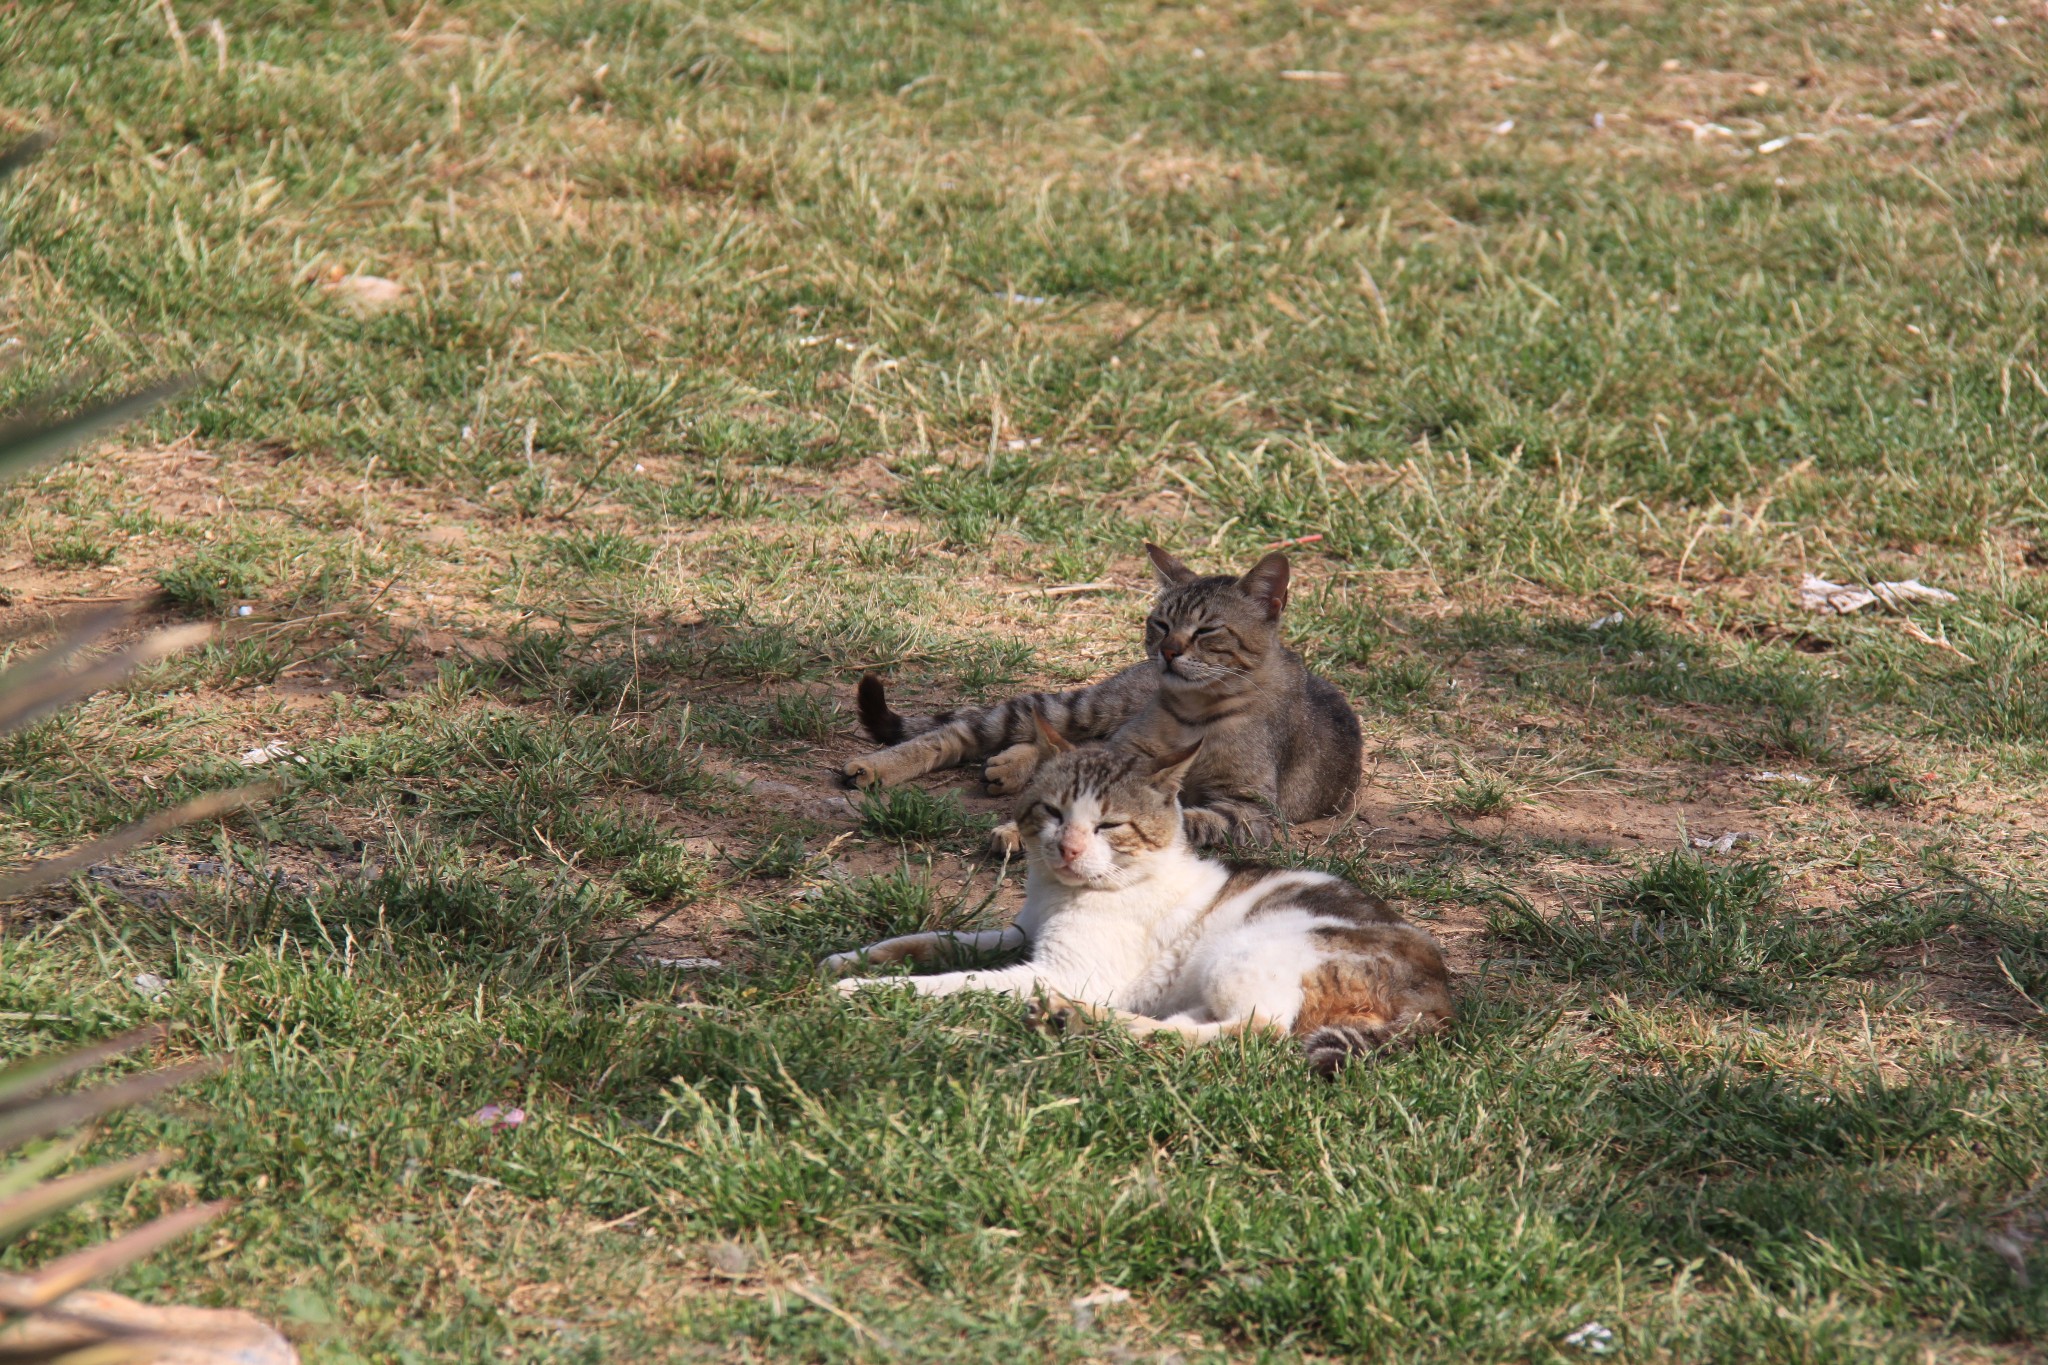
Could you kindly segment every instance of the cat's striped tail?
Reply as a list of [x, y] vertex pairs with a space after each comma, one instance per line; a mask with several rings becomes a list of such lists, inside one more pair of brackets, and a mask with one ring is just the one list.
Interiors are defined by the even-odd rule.
[[1328, 1024], [1314, 1029], [1302, 1037], [1302, 1047], [1311, 1070], [1326, 1078], [1333, 1077], [1355, 1059], [1369, 1059], [1384, 1051], [1409, 1045], [1416, 1039], [1424, 1020], [1418, 1015], [1410, 1014], [1391, 1021], [1364, 1018]]
[[893, 710], [887, 702], [884, 685], [879, 676], [869, 673], [863, 675], [857, 687], [856, 706], [858, 717], [864, 730], [877, 742], [884, 745], [893, 745], [936, 729], [951, 720], [954, 712], [943, 712], [933, 716], [905, 716]]

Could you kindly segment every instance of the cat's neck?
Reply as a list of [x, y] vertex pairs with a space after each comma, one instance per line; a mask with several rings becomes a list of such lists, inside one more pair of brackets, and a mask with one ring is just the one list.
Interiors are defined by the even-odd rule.
[[1157, 704], [1176, 721], [1191, 727], [1212, 725], [1248, 716], [1263, 716], [1284, 698], [1290, 698], [1298, 688], [1304, 669], [1298, 655], [1281, 644], [1271, 649], [1251, 673], [1221, 686], [1173, 688], [1161, 686]]

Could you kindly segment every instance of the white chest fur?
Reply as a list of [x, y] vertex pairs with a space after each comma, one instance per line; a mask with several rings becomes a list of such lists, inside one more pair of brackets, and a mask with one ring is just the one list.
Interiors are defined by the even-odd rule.
[[1109, 889], [1067, 887], [1033, 868], [1025, 905], [1015, 923], [1031, 939], [1033, 968], [1054, 988], [1075, 998], [1142, 1013], [1157, 1005], [1200, 938], [1200, 926], [1228, 875], [1227, 870], [1181, 849], [1167, 854], [1144, 881], [1131, 886]]

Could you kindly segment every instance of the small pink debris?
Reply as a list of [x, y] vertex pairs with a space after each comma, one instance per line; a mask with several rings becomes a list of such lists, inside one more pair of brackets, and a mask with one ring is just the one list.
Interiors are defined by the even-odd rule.
[[327, 286], [328, 291], [346, 307], [360, 314], [374, 313], [388, 308], [400, 302], [406, 293], [405, 286], [396, 281], [380, 276], [349, 274], [332, 280]]
[[1265, 545], [1260, 548], [1268, 551], [1291, 546], [1310, 544], [1322, 541], [1324, 537], [1322, 533], [1315, 533], [1273, 542]]
[[526, 1121], [526, 1115], [522, 1107], [505, 1108], [495, 1104], [487, 1104], [471, 1116], [471, 1121], [496, 1131], [518, 1127]]

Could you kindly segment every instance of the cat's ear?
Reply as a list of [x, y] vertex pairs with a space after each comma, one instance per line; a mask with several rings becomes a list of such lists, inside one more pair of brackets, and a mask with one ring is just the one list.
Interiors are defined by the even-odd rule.
[[1287, 602], [1290, 565], [1286, 556], [1276, 552], [1265, 557], [1239, 580], [1238, 587], [1248, 596], [1263, 605], [1268, 620], [1278, 620]]
[[1198, 575], [1167, 551], [1157, 545], [1147, 542], [1144, 548], [1154, 567], [1161, 587], [1170, 588], [1183, 585], [1193, 580]]
[[1042, 713], [1034, 711], [1033, 718], [1038, 736], [1039, 747], [1044, 753], [1053, 754], [1071, 751], [1075, 746], [1057, 730], [1051, 726]]
[[1154, 788], [1168, 795], [1177, 794], [1181, 789], [1187, 772], [1202, 750], [1205, 741], [1198, 739], [1194, 744], [1156, 759], [1149, 781]]

